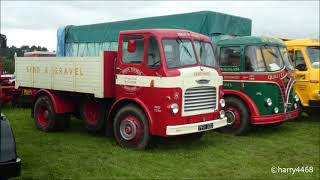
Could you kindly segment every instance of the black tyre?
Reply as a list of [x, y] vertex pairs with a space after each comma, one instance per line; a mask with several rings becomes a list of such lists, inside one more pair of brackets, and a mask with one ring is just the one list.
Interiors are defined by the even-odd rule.
[[116, 140], [119, 145], [126, 148], [135, 149], [145, 149], [149, 144], [151, 137], [149, 131], [149, 124], [144, 112], [138, 107], [134, 105], [127, 105], [119, 110], [116, 114], [114, 120], [113, 125], [114, 135]]
[[227, 97], [225, 98], [226, 104], [224, 108], [228, 123], [232, 123], [230, 125], [223, 127], [220, 129], [222, 132], [231, 133], [235, 135], [243, 135], [247, 134], [250, 130], [251, 126], [250, 114], [248, 109], [246, 105], [243, 101], [238, 98], [234, 97]]
[[79, 108], [80, 117], [82, 121], [85, 128], [90, 132], [96, 132], [101, 130], [104, 126], [106, 120], [107, 112], [108, 107], [104, 101], [93, 98], [85, 97], [80, 104], [80, 110]]
[[45, 95], [41, 95], [43, 96], [39, 96], [35, 102], [33, 112], [36, 126], [39, 129], [46, 132], [50, 132], [58, 130], [62, 130], [66, 129], [69, 125], [69, 121], [70, 119], [68, 115], [64, 114], [57, 114], [54, 110], [50, 97], [49, 97]]

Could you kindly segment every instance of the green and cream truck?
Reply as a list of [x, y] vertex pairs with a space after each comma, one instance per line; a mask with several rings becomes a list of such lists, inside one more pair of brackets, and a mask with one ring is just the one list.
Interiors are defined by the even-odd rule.
[[222, 40], [217, 43], [217, 54], [224, 80], [224, 97], [226, 105], [224, 109], [230, 125], [221, 130], [232, 133], [236, 135], [242, 135], [247, 133], [252, 125], [265, 124], [269, 124], [272, 126], [278, 125], [287, 120], [294, 119], [298, 116], [298, 103], [299, 99], [294, 92], [293, 86], [295, 81], [293, 69], [289, 62], [288, 55], [285, 45], [282, 40], [274, 38], [249, 36], [245, 36]]

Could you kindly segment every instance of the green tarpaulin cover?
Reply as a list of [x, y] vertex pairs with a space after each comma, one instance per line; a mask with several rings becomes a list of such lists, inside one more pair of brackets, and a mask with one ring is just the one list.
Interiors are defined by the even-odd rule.
[[226, 45], [258, 45], [272, 45], [285, 46], [284, 42], [280, 39], [271, 37], [259, 36], [246, 36], [242, 37], [238, 37], [229, 39], [222, 40], [217, 43], [217, 45], [221, 45], [219, 46]]
[[209, 11], [201, 11], [190, 13], [180, 14], [164, 16], [152, 17], [122, 21], [97, 24], [76, 26], [65, 26], [64, 43], [63, 48], [65, 48], [65, 56], [93, 56], [98, 55], [98, 52], [102, 50], [116, 50], [118, 44], [111, 44], [118, 41], [119, 31], [129, 30], [159, 28], [180, 29], [184, 29], [210, 36], [213, 42], [218, 40], [225, 35], [244, 36], [251, 36], [251, 30], [252, 22], [250, 19], [226, 14]]

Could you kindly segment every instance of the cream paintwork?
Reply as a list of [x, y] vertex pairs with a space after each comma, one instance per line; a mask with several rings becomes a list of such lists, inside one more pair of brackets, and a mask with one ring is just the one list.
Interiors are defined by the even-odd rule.
[[[208, 113], [215, 112], [218, 108], [219, 86], [222, 85], [222, 76], [219, 76], [218, 72], [214, 69], [205, 67], [195, 66], [197, 67], [183, 68], [179, 69], [181, 75], [177, 77], [167, 77], [151, 76], [129, 75], [117, 75], [116, 82], [117, 85], [128, 85], [142, 87], [149, 87], [152, 80], [154, 81], [154, 87], [163, 88], [181, 88], [183, 93], [182, 96], [182, 102], [184, 102], [184, 97], [183, 95], [188, 88], [198, 87], [203, 86], [209, 86], [216, 87], [216, 109], [208, 110], [200, 110], [196, 111], [184, 112], [184, 104], [181, 108], [182, 116], [188, 116]], [[204, 84], [202, 85], [197, 83], [196, 81], [201, 79], [205, 79], [210, 80], [208, 84]]]
[[166, 135], [171, 136], [176, 135], [189, 134], [191, 133], [202, 132], [198, 130], [199, 125], [211, 124], [211, 123], [213, 124], [213, 128], [204, 130], [201, 131], [206, 131], [210, 130], [215, 129], [226, 126], [227, 124], [227, 118], [225, 117], [221, 119], [220, 119], [203, 122], [190, 124], [183, 125], [169, 126], [166, 127]]
[[[64, 91], [85, 93], [94, 94], [95, 97], [100, 98], [104, 97], [103, 57], [98, 57], [17, 57], [15, 62], [16, 72], [16, 88], [23, 87], [40, 88]], [[161, 88], [181, 88], [183, 93], [182, 95], [182, 102], [184, 102], [184, 93], [189, 88], [204, 86], [216, 87], [216, 109], [208, 110], [203, 110], [184, 112], [184, 104], [181, 108], [182, 116], [188, 116], [216, 112], [218, 109], [219, 86], [222, 85], [222, 78], [215, 69], [211, 68], [196, 66], [197, 67], [183, 68], [179, 69], [181, 75], [177, 77], [142, 76], [140, 75], [117, 75], [116, 80], [116, 85], [128, 85], [140, 87], [149, 87], [152, 80], [154, 81], [154, 87]], [[64, 72], [65, 68], [70, 68], [74, 71], [76, 68], [81, 69], [82, 75], [75, 75], [75, 73], [66, 75]], [[195, 81], [202, 79], [210, 80], [208, 84], [199, 84]], [[39, 72], [29, 71], [26, 70], [31, 67], [39, 67], [40, 71]], [[54, 73], [56, 66], [59, 70], [60, 66], [63, 70], [63, 74]], [[44, 73], [46, 68], [49, 70], [48, 73]]]
[[[38, 88], [75, 92], [94, 94], [95, 97], [102, 98], [104, 97], [104, 84], [103, 69], [104, 65], [102, 56], [98, 57], [16, 57], [15, 62], [16, 82], [15, 84], [16, 88], [23, 87]], [[57, 67], [58, 73], [54, 73]], [[39, 68], [33, 71], [32, 68]], [[71, 71], [65, 72], [65, 70], [73, 70]], [[59, 72], [62, 67], [62, 73]]]

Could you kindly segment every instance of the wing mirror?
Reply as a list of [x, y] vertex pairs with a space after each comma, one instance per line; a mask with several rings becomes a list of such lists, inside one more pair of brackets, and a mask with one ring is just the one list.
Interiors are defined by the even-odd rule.
[[135, 52], [136, 48], [136, 41], [134, 40], [129, 40], [128, 43], [128, 47], [127, 48], [128, 52], [132, 53]]

